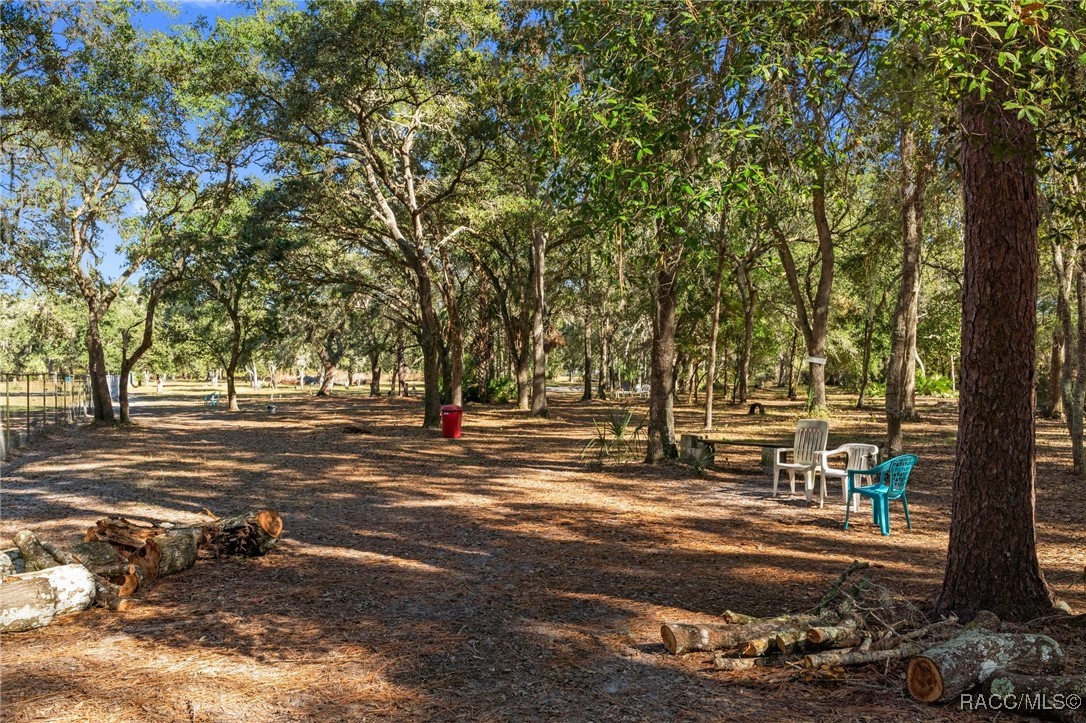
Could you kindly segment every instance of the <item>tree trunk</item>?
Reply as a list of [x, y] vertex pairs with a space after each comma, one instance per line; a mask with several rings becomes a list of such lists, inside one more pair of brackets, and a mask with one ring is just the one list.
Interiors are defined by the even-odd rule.
[[228, 410], [235, 412], [239, 411], [238, 400], [235, 381], [235, 375], [237, 364], [237, 359], [232, 359], [226, 370], [226, 380], [228, 399]]
[[1056, 641], [1046, 635], [1028, 634], [998, 634], [985, 631], [970, 631], [931, 648], [910, 660], [906, 675], [907, 688], [914, 698], [925, 703], [956, 701], [962, 693], [985, 681], [996, 671], [1007, 670], [1023, 673], [1039, 674], [1060, 672], [1065, 662], [1065, 655]]
[[545, 258], [547, 239], [547, 234], [536, 228], [532, 229], [532, 268], [533, 306], [532, 331], [534, 358], [534, 366], [532, 388], [531, 413], [537, 416], [548, 416], [546, 389], [547, 356], [545, 342], [544, 314], [545, 310]]
[[597, 388], [597, 398], [602, 399], [608, 399], [611, 395], [609, 372], [611, 364], [611, 326], [609, 317], [606, 311], [601, 318], [600, 341], [600, 355], [599, 382]]
[[713, 307], [710, 322], [709, 357], [706, 372], [706, 389], [704, 419], [704, 429], [710, 432], [713, 428], [713, 410], [717, 365], [719, 329], [722, 303], [722, 290], [725, 255], [722, 248], [718, 248], [717, 264], [714, 277], [713, 295]]
[[745, 403], [748, 399], [749, 392], [748, 388], [753, 339], [753, 330], [757, 296], [757, 289], [755, 289], [747, 260], [742, 260], [739, 265], [738, 272], [740, 293], [744, 315], [743, 337], [739, 350], [739, 357], [737, 367], [737, 401], [741, 404]]
[[591, 318], [589, 310], [585, 308], [584, 331], [583, 360], [583, 393], [580, 401], [590, 401], [593, 397], [592, 342], [591, 344], [592, 329]]
[[1067, 409], [1067, 423], [1071, 439], [1073, 474], [1081, 478], [1086, 475], [1086, 462], [1084, 458], [1083, 435], [1083, 414], [1086, 403], [1086, 270], [1082, 266], [1081, 256], [1076, 254], [1077, 259], [1070, 262], [1074, 268], [1075, 293], [1077, 306], [1077, 329], [1072, 333], [1070, 325], [1070, 308], [1065, 309], [1066, 323], [1064, 327], [1066, 338], [1065, 346], [1064, 371], [1062, 385], [1065, 405]]
[[100, 338], [99, 321], [96, 314], [92, 311], [89, 316], [85, 340], [88, 352], [88, 376], [90, 381], [95, 421], [113, 424], [116, 420], [114, 413], [109, 389], [104, 349]]
[[370, 396], [380, 396], [380, 383], [381, 377], [380, 352], [369, 354], [371, 375], [370, 382]]
[[[423, 427], [436, 429], [440, 427], [441, 387], [441, 364], [443, 351], [441, 341], [441, 328], [439, 319], [435, 310], [432, 286], [429, 276], [425, 268], [416, 269], [421, 317], [419, 341], [423, 358], [424, 410]], [[406, 382], [401, 378], [400, 383], [402, 387]]]
[[[653, 337], [651, 358], [649, 411], [646, 462], [652, 463], [679, 456], [675, 440], [674, 417], [674, 394], [676, 347], [676, 328], [678, 297], [678, 280], [681, 258], [678, 250], [665, 248], [661, 250], [666, 258], [661, 258], [654, 298]], [[664, 244], [666, 239], [661, 238], [659, 243]]]
[[796, 382], [797, 376], [796, 364], [795, 362], [798, 345], [798, 328], [794, 328], [788, 358], [788, 366], [787, 395], [789, 399], [794, 400], [797, 396]]
[[951, 529], [945, 577], [937, 603], [939, 613], [953, 612], [968, 621], [983, 607], [1005, 619], [1028, 620], [1052, 611], [1052, 599], [1037, 558], [1035, 522], [1035, 435], [1034, 402], [1038, 245], [1038, 194], [1035, 173], [1036, 146], [1032, 124], [1000, 106], [1006, 91], [990, 93], [986, 102], [971, 95], [961, 105], [965, 241], [959, 427], [953, 485]]
[[322, 377], [320, 386], [316, 396], [330, 396], [334, 385], [334, 380], [337, 370], [336, 364], [330, 359], [326, 358], [322, 360]]
[[924, 202], [927, 174], [926, 164], [919, 151], [914, 129], [909, 124], [901, 128], [903, 252], [902, 278], [895, 311], [887, 378], [885, 404], [887, 416], [887, 455], [892, 457], [902, 454], [903, 444], [902, 422], [915, 416], [915, 375], [916, 341], [921, 275], [920, 257], [923, 234]]

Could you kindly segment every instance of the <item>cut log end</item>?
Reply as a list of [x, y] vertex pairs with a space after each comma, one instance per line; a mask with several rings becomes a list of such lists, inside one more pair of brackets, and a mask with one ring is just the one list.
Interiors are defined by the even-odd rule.
[[679, 654], [679, 644], [674, 633], [669, 624], [663, 624], [661, 627], [661, 635], [664, 645], [671, 654]]
[[270, 509], [260, 510], [256, 517], [258, 524], [269, 535], [274, 538], [278, 538], [281, 534], [283, 529], [283, 524], [281, 516], [276, 512]]
[[938, 701], [943, 697], [944, 685], [939, 668], [933, 661], [924, 657], [915, 657], [909, 661], [906, 677], [908, 690], [916, 700], [927, 703], [932, 703]]

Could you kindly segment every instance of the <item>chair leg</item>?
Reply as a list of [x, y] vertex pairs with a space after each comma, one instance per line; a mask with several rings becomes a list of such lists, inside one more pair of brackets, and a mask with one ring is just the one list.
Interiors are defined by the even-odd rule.
[[805, 497], [807, 504], [810, 504], [812, 501], [815, 482], [814, 477], [814, 471], [809, 469], [804, 471], [804, 479]]
[[880, 498], [879, 503], [881, 510], [880, 528], [882, 535], [886, 536], [890, 535], [889, 507], [889, 502], [888, 497], [884, 496]]
[[846, 513], [844, 525], [844, 529], [847, 530], [849, 529], [849, 522], [850, 506], [847, 502], [845, 507]]
[[819, 474], [820, 482], [820, 508], [824, 508], [825, 499], [827, 495], [826, 476]]
[[903, 493], [901, 497], [903, 504], [905, 516], [907, 524], [907, 528], [911, 531], [911, 523], [906, 495]]
[[775, 498], [778, 494], [778, 485], [780, 473], [780, 469], [775, 465], [773, 471], [773, 479], [772, 496]]

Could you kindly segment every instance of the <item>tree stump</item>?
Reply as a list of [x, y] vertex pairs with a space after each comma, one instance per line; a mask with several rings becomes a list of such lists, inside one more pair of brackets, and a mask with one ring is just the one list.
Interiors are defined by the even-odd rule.
[[920, 701], [930, 703], [954, 700], [963, 692], [986, 680], [994, 673], [1001, 670], [1037, 674], [1059, 672], [1064, 666], [1065, 656], [1057, 642], [1048, 636], [1033, 634], [996, 634], [975, 628], [931, 648], [909, 661], [906, 677], [907, 686], [911, 696]]

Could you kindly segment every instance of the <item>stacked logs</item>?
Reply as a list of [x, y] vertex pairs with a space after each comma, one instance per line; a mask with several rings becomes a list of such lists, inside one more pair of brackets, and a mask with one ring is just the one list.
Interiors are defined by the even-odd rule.
[[130, 597], [145, 585], [161, 577], [178, 573], [191, 568], [199, 557], [262, 556], [275, 546], [283, 530], [281, 517], [273, 510], [254, 510], [236, 513], [201, 525], [183, 526], [117, 518], [102, 519], [87, 531], [82, 542], [65, 548], [38, 539], [32, 531], [24, 530], [12, 537], [16, 548], [0, 551], [0, 632], [18, 632], [48, 625], [54, 618], [83, 610], [94, 604], [121, 612], [130, 605]]
[[910, 658], [905, 683], [916, 700], [931, 703], [954, 701], [971, 690], [990, 695], [1070, 696], [1086, 694], [1086, 676], [1061, 676], [1066, 658], [1057, 641], [1044, 635], [1003, 631], [1004, 626], [996, 615], [983, 610], [966, 626], [953, 617], [933, 622], [927, 620], [916, 607], [896, 597], [869, 575], [867, 563], [853, 563], [837, 580], [815, 608], [805, 613], [762, 618], [726, 611], [721, 623], [703, 624], [667, 623], [660, 628], [664, 645], [673, 655], [712, 651], [717, 670], [732, 671], [767, 666], [801, 666], [807, 669], [860, 665]]

